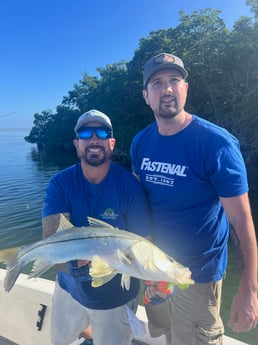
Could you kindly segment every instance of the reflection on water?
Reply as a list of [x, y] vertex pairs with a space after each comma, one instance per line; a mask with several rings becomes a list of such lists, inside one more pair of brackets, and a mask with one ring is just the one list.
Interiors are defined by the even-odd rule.
[[77, 161], [76, 154], [76, 153], [68, 155], [67, 152], [63, 155], [59, 153], [54, 153], [51, 155], [49, 154], [39, 153], [36, 147], [32, 147], [30, 152], [30, 156], [31, 160], [35, 163], [36, 166], [39, 171], [48, 171], [49, 169], [60, 170], [75, 163]]
[[10, 247], [32, 242], [41, 238], [41, 212], [46, 185], [51, 177], [58, 171], [73, 162], [67, 161], [67, 157], [53, 157], [47, 161], [42, 158], [38, 153], [35, 146], [25, 142], [23, 138], [27, 133], [22, 130], [0, 130], [0, 159], [1, 163], [0, 180], [0, 216], [1, 220], [0, 227], [0, 248]]
[[[77, 158], [58, 155], [59, 156], [45, 157], [38, 154], [35, 146], [27, 143], [23, 140], [24, 136], [28, 135], [28, 131], [20, 130], [0, 130], [0, 160], [1, 164], [0, 175], [0, 249], [9, 247], [18, 246], [36, 241], [41, 238], [41, 212], [46, 185], [51, 177], [61, 169], [75, 162]], [[238, 279], [233, 256], [230, 254], [230, 260], [227, 272], [227, 276], [224, 284], [222, 300], [222, 316], [225, 326], [226, 334], [243, 341], [251, 345], [257, 345], [258, 333], [258, 328], [249, 333], [243, 334], [232, 333], [226, 326], [227, 321], [229, 317], [229, 309], [238, 284]], [[53, 280], [55, 273], [53, 270], [44, 276]]]

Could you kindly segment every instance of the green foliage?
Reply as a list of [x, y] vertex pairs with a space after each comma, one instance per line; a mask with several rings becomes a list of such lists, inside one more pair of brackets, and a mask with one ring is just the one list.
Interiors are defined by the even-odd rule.
[[258, 18], [258, 0], [246, 0], [247, 7], [248, 6], [249, 6], [251, 10], [254, 14], [256, 21]]
[[189, 74], [189, 90], [187, 106], [188, 111], [199, 115], [223, 126], [234, 133], [240, 140], [247, 165], [252, 189], [258, 188], [258, 144], [258, 121], [257, 110], [258, 88], [258, 33], [257, 16], [258, 0], [246, 0], [254, 14], [254, 18], [240, 17], [235, 23], [231, 30], [227, 29], [223, 21], [220, 17], [220, 11], [208, 9], [192, 12], [190, 15], [181, 10], [180, 15], [180, 22], [176, 27], [167, 29], [150, 32], [149, 36], [141, 39], [132, 59], [127, 62], [121, 62], [97, 68], [100, 77], [94, 77], [84, 73], [83, 77], [63, 99], [62, 104], [57, 107], [55, 115], [49, 111], [44, 111], [40, 114], [35, 114], [34, 126], [26, 140], [32, 143], [37, 143], [39, 149], [46, 151], [73, 151], [74, 126], [79, 115], [88, 110], [95, 108], [109, 115], [113, 124], [120, 159], [128, 166], [127, 156], [132, 138], [140, 130], [153, 121], [153, 115], [145, 103], [142, 96], [142, 74], [144, 63], [152, 56], [164, 51], [180, 56], [184, 61]]
[[75, 124], [80, 113], [78, 110], [73, 110], [64, 106], [65, 105], [61, 105], [57, 107], [57, 113], [53, 114], [48, 111], [44, 111], [40, 114], [34, 114], [34, 126], [30, 132], [29, 136], [25, 137], [25, 140], [31, 143], [36, 143], [40, 151], [48, 151], [73, 152], [73, 146], [72, 142], [75, 136], [74, 129]]
[[39, 114], [38, 113], [34, 114], [34, 123], [33, 121], [34, 126], [31, 131], [29, 135], [25, 137], [25, 140], [31, 143], [35, 143], [37, 144], [39, 149], [40, 149], [46, 146], [47, 138], [48, 140], [47, 133], [47, 129], [51, 124], [53, 121], [54, 116], [51, 111], [43, 111], [41, 112], [43, 113]]

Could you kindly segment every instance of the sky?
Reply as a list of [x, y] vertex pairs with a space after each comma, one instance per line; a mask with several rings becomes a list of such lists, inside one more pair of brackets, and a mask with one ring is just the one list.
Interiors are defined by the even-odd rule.
[[236, 20], [242, 15], [253, 16], [243, 0], [127, 0], [123, 1], [113, 0], [0, 0], [0, 129], [13, 128], [32, 128], [35, 113], [40, 113], [44, 110], [50, 110], [54, 112], [63, 99], [81, 79], [85, 72], [92, 76], [97, 75], [96, 68], [123, 61], [130, 61], [139, 45], [140, 39], [148, 37], [151, 31], [176, 27], [179, 23], [179, 11], [182, 10], [189, 15], [194, 11], [209, 8], [223, 11], [220, 16], [224, 21], [227, 27], [231, 28]]

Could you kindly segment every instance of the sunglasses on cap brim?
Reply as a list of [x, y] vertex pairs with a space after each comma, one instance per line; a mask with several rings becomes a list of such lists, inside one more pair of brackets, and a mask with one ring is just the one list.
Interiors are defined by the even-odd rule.
[[100, 139], [108, 139], [112, 137], [112, 130], [106, 127], [85, 127], [77, 132], [77, 138], [80, 139], [90, 139], [92, 138], [94, 133], [95, 133], [96, 137]]

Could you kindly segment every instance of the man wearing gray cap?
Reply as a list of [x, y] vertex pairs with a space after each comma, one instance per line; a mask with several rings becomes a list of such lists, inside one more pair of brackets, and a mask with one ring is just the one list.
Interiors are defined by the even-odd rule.
[[[184, 265], [190, 268], [195, 284], [184, 290], [175, 287], [173, 293], [159, 305], [146, 305], [151, 335], [155, 337], [165, 333], [168, 345], [203, 344], [222, 344], [224, 329], [220, 314], [221, 290], [227, 264], [227, 246], [229, 235], [229, 223], [239, 253], [240, 269], [240, 284], [233, 301], [228, 325], [236, 332], [246, 332], [256, 327], [258, 320], [257, 281], [257, 244], [248, 196], [248, 186], [246, 170], [237, 139], [224, 129], [184, 110], [187, 97], [188, 85], [186, 78], [188, 74], [183, 62], [179, 57], [166, 53], [161, 53], [147, 61], [144, 67], [144, 83], [143, 97], [152, 110], [156, 121], [137, 134], [133, 140], [131, 148], [131, 156], [133, 172], [140, 180], [147, 194], [150, 204], [154, 223], [153, 238], [155, 244]], [[145, 299], [151, 301], [155, 292], [155, 287], [147, 284]]]
[[[110, 161], [115, 145], [112, 125], [109, 117], [98, 110], [90, 110], [80, 116], [75, 126], [76, 137], [74, 142], [80, 162], [60, 172], [51, 179], [47, 187], [43, 210], [43, 236], [48, 236], [58, 230], [57, 229], [61, 213], [65, 215], [75, 227], [88, 226], [87, 216], [93, 217], [106, 222], [115, 227], [137, 233], [145, 237], [150, 233], [150, 222], [148, 205], [142, 187], [135, 177], [128, 170]], [[133, 336], [128, 316], [128, 307], [134, 310], [136, 305], [136, 297], [139, 291], [139, 279], [131, 278], [129, 290], [123, 289], [121, 285], [121, 275], [117, 275], [103, 286], [97, 287], [92, 287], [92, 281], [89, 272], [89, 261], [78, 260], [66, 263], [66, 272], [58, 272], [52, 307], [51, 336], [53, 345], [67, 345], [72, 342], [91, 324], [94, 345], [130, 345]]]

